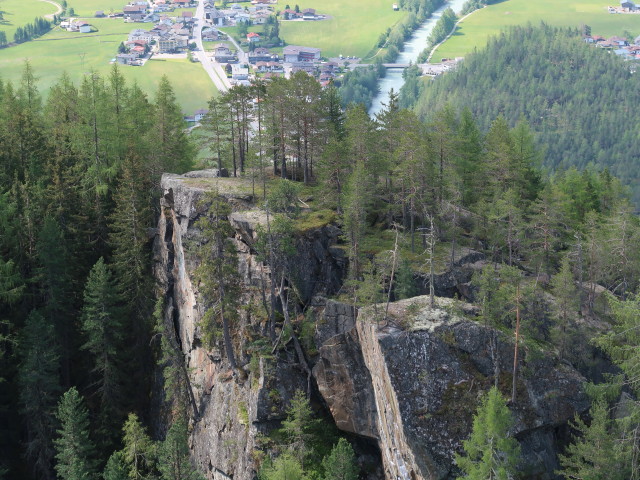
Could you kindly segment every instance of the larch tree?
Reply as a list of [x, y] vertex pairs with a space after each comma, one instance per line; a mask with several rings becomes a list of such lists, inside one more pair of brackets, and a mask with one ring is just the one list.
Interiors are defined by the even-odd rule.
[[562, 359], [566, 352], [568, 331], [569, 323], [577, 313], [579, 309], [579, 297], [569, 259], [566, 255], [562, 261], [560, 269], [558, 273], [552, 277], [551, 282], [552, 293], [554, 297], [554, 302], [553, 311], [556, 322], [556, 328], [559, 345], [559, 355]]
[[576, 414], [571, 425], [575, 430], [576, 434], [573, 441], [559, 457], [561, 468], [556, 472], [567, 479], [602, 480], [623, 480], [634, 477], [631, 476], [629, 449], [625, 449], [619, 438], [615, 423], [610, 417], [609, 410], [605, 402], [598, 400], [592, 406], [590, 412], [591, 421], [588, 425]]
[[156, 446], [146, 432], [145, 428], [140, 421], [136, 414], [130, 413], [123, 427], [123, 445], [122, 456], [128, 472], [129, 479], [134, 480], [146, 480], [156, 474], [157, 451]]
[[349, 442], [342, 437], [332, 449], [329, 455], [323, 459], [323, 464], [325, 471], [324, 480], [357, 480], [359, 472], [359, 468], [357, 466], [355, 454]]
[[519, 445], [516, 439], [510, 436], [509, 431], [513, 425], [513, 419], [504, 399], [497, 388], [493, 387], [482, 399], [481, 403], [473, 420], [473, 427], [470, 437], [463, 442], [464, 455], [455, 454], [456, 465], [462, 470], [463, 474], [459, 479], [478, 480], [508, 480], [514, 478], [517, 471], [517, 465], [519, 457]]
[[163, 75], [160, 81], [153, 106], [152, 143], [154, 147], [151, 153], [152, 177], [155, 181], [159, 181], [161, 174], [165, 172], [183, 173], [189, 170], [193, 165], [195, 151], [190, 139], [186, 135], [181, 111], [176, 99], [174, 91], [167, 77]]

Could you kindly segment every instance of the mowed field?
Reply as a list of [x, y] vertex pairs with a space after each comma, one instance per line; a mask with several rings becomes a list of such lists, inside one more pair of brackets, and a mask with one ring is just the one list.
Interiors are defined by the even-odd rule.
[[[323, 2], [298, 4], [301, 9], [310, 8], [316, 9], [317, 13], [331, 15], [331, 19], [319, 21], [282, 21], [280, 29], [281, 35], [288, 44], [322, 48], [322, 55], [326, 57], [342, 55], [363, 57], [373, 48], [381, 33], [402, 19], [408, 13], [392, 11], [392, 0], [370, 0], [366, 2], [337, 0], [323, 0]], [[279, 0], [278, 7], [283, 9], [286, 1]], [[293, 6], [294, 2], [288, 2]]]
[[45, 15], [54, 14], [57, 10], [55, 6], [40, 0], [0, 0], [0, 11], [4, 20], [0, 20], [0, 31], [4, 31], [8, 41], [13, 41], [14, 34], [17, 28], [33, 22], [35, 17], [44, 17]]
[[[39, 79], [40, 91], [46, 96], [49, 87], [55, 83], [63, 71], [67, 72], [73, 81], [79, 84], [82, 80], [83, 75], [93, 70], [106, 76], [112, 67], [108, 62], [115, 57], [120, 42], [126, 40], [128, 32], [135, 28], [151, 28], [151, 24], [126, 24], [120, 19], [93, 19], [87, 20], [99, 31], [89, 34], [71, 33], [58, 28], [41, 38], [13, 47], [0, 50], [0, 76], [3, 80], [18, 81], [25, 59], [30, 61]], [[152, 60], [141, 67], [121, 66], [121, 71], [128, 80], [137, 81], [140, 87], [152, 98], [162, 74], [166, 74], [175, 89], [177, 97], [185, 112], [192, 113], [196, 109], [205, 107], [209, 99], [217, 92], [212, 82], [199, 63], [192, 63], [185, 59], [179, 60]]]
[[433, 56], [433, 61], [437, 61], [441, 58], [451, 58], [465, 55], [477, 47], [483, 47], [490, 36], [495, 35], [510, 25], [522, 25], [530, 22], [535, 25], [542, 21], [550, 25], [578, 27], [582, 24], [590, 25], [593, 34], [607, 36], [620, 35], [626, 30], [636, 36], [640, 34], [640, 14], [608, 14], [607, 5], [619, 5], [619, 1], [601, 0], [506, 0], [500, 3], [486, 7], [472, 14], [460, 24], [453, 36], [437, 49]]

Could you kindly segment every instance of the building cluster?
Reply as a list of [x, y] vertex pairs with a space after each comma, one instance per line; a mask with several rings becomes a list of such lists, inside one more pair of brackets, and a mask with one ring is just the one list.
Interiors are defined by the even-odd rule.
[[585, 42], [596, 47], [606, 49], [611, 51], [615, 54], [629, 60], [640, 60], [640, 36], [636, 37], [633, 42], [633, 44], [630, 44], [627, 39], [617, 36], [613, 36], [608, 39], [602, 36], [596, 35], [583, 36]]
[[205, 20], [210, 21], [213, 26], [235, 26], [241, 23], [245, 23], [249, 25], [262, 25], [266, 23], [269, 17], [274, 14], [274, 8], [270, 3], [276, 3], [269, 0], [258, 0], [252, 3], [248, 6], [242, 6], [237, 3], [231, 4], [229, 8], [218, 9], [215, 5], [213, 0], [205, 0]]
[[633, 2], [628, 0], [620, 0], [620, 6], [608, 6], [608, 12], [613, 14], [636, 13], [640, 13], [640, 7]]
[[[122, 12], [116, 12], [109, 15], [112, 18], [116, 18], [123, 17], [125, 22], [153, 23], [159, 21], [162, 16], [168, 12], [172, 12], [177, 8], [184, 8], [197, 7], [197, 2], [190, 0], [172, 0], [170, 3], [165, 0], [156, 0], [153, 2], [148, 2], [141, 0], [135, 0], [124, 6]], [[95, 12], [97, 16], [104, 12]]]
[[72, 18], [68, 18], [70, 19], [65, 20], [60, 23], [60, 27], [70, 32], [91, 33], [91, 26], [87, 21], [80, 19]]
[[127, 52], [116, 55], [116, 61], [121, 64], [132, 65], [142, 65], [144, 56], [150, 53], [177, 53], [187, 51], [189, 47], [189, 41], [192, 35], [194, 20], [192, 12], [184, 11], [180, 17], [170, 17], [165, 14], [161, 15], [152, 29], [148, 30], [138, 28], [131, 31], [124, 45]]
[[237, 84], [249, 80], [251, 68], [255, 76], [267, 79], [283, 76], [289, 76], [299, 71], [303, 71], [317, 79], [325, 86], [331, 82], [339, 73], [339, 65], [334, 62], [321, 62], [321, 52], [319, 48], [289, 45], [284, 47], [281, 55], [270, 52], [268, 48], [258, 47], [247, 54], [248, 65], [240, 65], [238, 55], [227, 45], [222, 43], [215, 46], [213, 52], [213, 60], [224, 65], [227, 73]]
[[317, 13], [315, 9], [311, 8], [307, 8], [300, 11], [290, 9], [286, 9], [281, 12], [281, 16], [282, 20], [296, 20], [309, 21], [322, 20], [326, 18], [326, 16]]

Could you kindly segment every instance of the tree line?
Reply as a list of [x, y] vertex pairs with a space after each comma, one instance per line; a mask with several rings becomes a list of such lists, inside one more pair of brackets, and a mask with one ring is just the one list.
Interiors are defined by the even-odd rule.
[[[33, 23], [28, 24], [23, 27], [18, 27], [14, 35], [14, 43], [22, 43], [40, 37], [49, 31], [52, 26], [51, 22], [41, 17], [36, 17]], [[6, 37], [5, 42], [6, 44]]]
[[444, 40], [454, 30], [458, 18], [455, 13], [451, 8], [447, 8], [443, 13], [440, 19], [439, 19], [427, 40], [427, 45], [417, 58], [417, 63], [425, 63], [434, 47]]
[[[0, 466], [8, 468], [7, 478], [55, 478], [87, 478], [103, 469], [111, 453], [127, 445], [127, 433], [121, 430], [131, 412], [147, 416], [151, 373], [154, 367], [154, 352], [148, 344], [155, 328], [148, 228], [154, 226], [160, 174], [165, 171], [185, 172], [193, 165], [195, 149], [185, 135], [183, 119], [170, 84], [163, 78], [152, 100], [136, 85], [127, 85], [116, 65], [106, 78], [94, 72], [84, 76], [79, 87], [63, 74], [43, 103], [32, 67], [26, 62], [19, 84], [0, 82], [0, 361], [2, 409], [0, 413]], [[128, 470], [138, 460], [125, 451], [123, 461]], [[73, 441], [82, 443], [82, 458], [75, 457]]]
[[565, 170], [573, 166], [584, 169], [590, 166], [601, 169], [606, 167], [632, 188], [635, 204], [639, 199], [639, 164], [634, 144], [636, 122], [634, 116], [635, 109], [628, 110], [628, 106], [640, 104], [638, 91], [639, 79], [631, 70], [631, 65], [605, 50], [585, 45], [578, 29], [561, 29], [544, 25], [535, 27], [531, 25], [515, 27], [491, 39], [486, 47], [475, 53], [469, 54], [456, 70], [431, 82], [412, 80], [403, 99], [403, 106], [414, 106], [419, 117], [425, 119], [448, 103], [459, 109], [467, 107], [472, 110], [482, 131], [487, 131], [495, 118], [501, 113], [512, 126], [522, 117], [526, 118], [535, 134], [538, 147], [545, 152], [544, 167]]

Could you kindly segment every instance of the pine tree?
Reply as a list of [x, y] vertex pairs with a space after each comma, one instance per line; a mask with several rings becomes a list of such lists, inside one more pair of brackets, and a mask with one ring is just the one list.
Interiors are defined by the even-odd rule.
[[160, 471], [162, 480], [200, 480], [205, 478], [191, 464], [189, 453], [187, 424], [183, 417], [179, 417], [171, 426], [167, 434], [166, 438], [159, 447], [159, 461], [158, 468]]
[[89, 435], [89, 415], [82, 398], [74, 386], [62, 395], [58, 406], [57, 418], [60, 423], [60, 429], [56, 432], [60, 435], [54, 442], [56, 449], [56, 470], [60, 480], [90, 480], [94, 478], [94, 461], [95, 449]]
[[323, 466], [325, 470], [324, 480], [357, 480], [359, 471], [356, 462], [356, 458], [353, 449], [347, 440], [341, 438], [331, 451], [331, 453], [323, 459]]
[[462, 443], [465, 455], [455, 454], [455, 462], [465, 475], [458, 479], [478, 480], [507, 480], [513, 478], [516, 471], [519, 454], [519, 446], [517, 440], [509, 436], [509, 431], [513, 425], [513, 419], [504, 399], [496, 387], [493, 387], [483, 398], [473, 421], [473, 427], [470, 437]]

